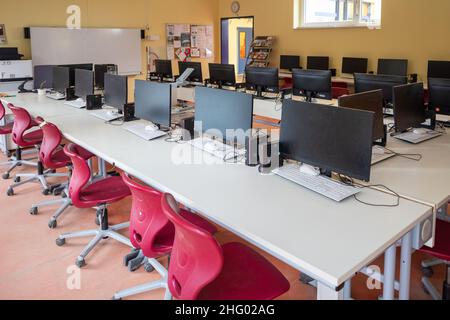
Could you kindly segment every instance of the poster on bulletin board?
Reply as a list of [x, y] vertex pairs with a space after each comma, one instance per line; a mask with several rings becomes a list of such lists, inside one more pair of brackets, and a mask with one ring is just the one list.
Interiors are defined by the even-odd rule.
[[167, 24], [167, 58], [171, 60], [174, 59], [178, 59], [182, 61], [190, 60], [190, 58], [213, 58], [214, 54], [213, 48], [214, 46], [214, 37], [213, 27], [214, 26], [181, 24]]

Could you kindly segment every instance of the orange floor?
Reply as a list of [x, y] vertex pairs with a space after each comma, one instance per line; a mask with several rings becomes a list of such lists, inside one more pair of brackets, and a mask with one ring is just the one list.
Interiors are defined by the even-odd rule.
[[[154, 273], [149, 274], [142, 270], [130, 274], [122, 264], [123, 256], [128, 253], [129, 249], [113, 240], [107, 240], [94, 250], [87, 260], [88, 265], [79, 272], [80, 288], [69, 289], [66, 283], [74, 279], [73, 266], [75, 259], [88, 240], [84, 239], [70, 240], [65, 247], [56, 247], [55, 240], [61, 233], [95, 228], [94, 219], [95, 215], [93, 210], [81, 210], [71, 207], [59, 222], [58, 229], [48, 230], [47, 223], [56, 208], [46, 208], [37, 216], [32, 216], [28, 213], [31, 205], [44, 199], [37, 184], [26, 185], [16, 190], [16, 195], [10, 198], [6, 196], [6, 191], [11, 181], [0, 180], [0, 211], [2, 222], [0, 226], [0, 299], [84, 299], [89, 300], [110, 299], [116, 291], [155, 280], [159, 277]], [[298, 282], [299, 272], [285, 264], [263, 253], [268, 258], [278, 267], [291, 283], [291, 290], [280, 298], [287, 300], [315, 299], [316, 289]], [[413, 261], [412, 287], [411, 294], [412, 299], [431, 299], [423, 292], [420, 280], [420, 261], [429, 257], [415, 253]], [[368, 290], [365, 277], [358, 275], [353, 282], [353, 298], [358, 299], [377, 299], [381, 292], [380, 290]], [[127, 200], [110, 207], [110, 222], [114, 224], [128, 221], [131, 201]], [[222, 229], [218, 235], [219, 242], [242, 241], [243, 240]], [[162, 290], [134, 297], [132, 299], [163, 299]], [[443, 279], [444, 267], [437, 267], [433, 281], [440, 289]], [[0, 163], [7, 160], [0, 154]], [[381, 264], [381, 260], [373, 262], [375, 266]], [[28, 171], [31, 169], [24, 168], [22, 170]]]

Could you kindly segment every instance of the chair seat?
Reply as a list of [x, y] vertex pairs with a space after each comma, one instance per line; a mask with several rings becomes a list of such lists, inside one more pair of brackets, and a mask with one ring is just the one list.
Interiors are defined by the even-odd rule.
[[37, 145], [41, 143], [43, 138], [43, 133], [41, 129], [39, 129], [23, 135], [23, 139], [26, 144], [27, 145], [23, 145], [20, 147], [26, 147], [33, 146]]
[[436, 240], [434, 248], [424, 247], [420, 250], [423, 253], [428, 254], [438, 259], [446, 261], [450, 261], [450, 222], [443, 221], [441, 220], [437, 220], [436, 231]]
[[97, 206], [103, 204], [113, 203], [131, 195], [130, 189], [128, 187], [123, 181], [121, 177], [109, 177], [93, 183], [85, 187], [82, 191], [80, 196], [80, 200], [83, 206], [87, 208]]
[[217, 279], [202, 290], [198, 298], [201, 300], [273, 300], [289, 290], [290, 286], [288, 281], [272, 264], [259, 254], [245, 245], [238, 243], [231, 243], [223, 246], [222, 248], [224, 256], [224, 265], [221, 273]]
[[[51, 161], [51, 165], [47, 164], [46, 165], [47, 168], [54, 169], [62, 168], [67, 166], [70, 165], [71, 161], [70, 157], [65, 154], [63, 149], [61, 149], [56, 151], [52, 154]], [[88, 151], [80, 147], [78, 147], [78, 149], [80, 153], [80, 155], [83, 159], [87, 160], [93, 157], [94, 155]]]
[[0, 135], [4, 135], [11, 134], [12, 132], [13, 127], [14, 123], [9, 123], [4, 126], [0, 126]]
[[[175, 234], [175, 228], [171, 223], [169, 226], [158, 234], [153, 245], [153, 252], [158, 252], [160, 256], [167, 254], [172, 250], [173, 242]], [[180, 209], [180, 215], [187, 220], [197, 226], [201, 228], [212, 235], [214, 235], [218, 231], [216, 227], [212, 224], [206, 220], [197, 215], [190, 212], [186, 210]], [[151, 257], [147, 256], [144, 247], [142, 252], [149, 258], [158, 258], [156, 257]]]

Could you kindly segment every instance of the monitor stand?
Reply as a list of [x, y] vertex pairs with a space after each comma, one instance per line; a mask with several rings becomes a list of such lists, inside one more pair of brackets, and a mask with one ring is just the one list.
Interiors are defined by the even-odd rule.
[[385, 125], [383, 126], [384, 130], [384, 137], [380, 140], [374, 142], [374, 146], [378, 146], [385, 147], [387, 146], [387, 139], [388, 129], [387, 125]]

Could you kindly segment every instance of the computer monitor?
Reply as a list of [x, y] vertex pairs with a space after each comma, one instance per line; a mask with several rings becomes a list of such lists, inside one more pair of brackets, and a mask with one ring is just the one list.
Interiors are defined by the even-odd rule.
[[342, 61], [342, 73], [345, 74], [349, 74], [353, 75], [355, 73], [367, 73], [368, 69], [368, 59], [366, 58], [358, 58], [344, 57]]
[[106, 73], [113, 74], [117, 74], [118, 72], [118, 66], [114, 64], [97, 64], [94, 66], [95, 78], [95, 84], [96, 88], [100, 89], [104, 89], [104, 81], [105, 75]]
[[393, 92], [394, 112], [395, 128], [396, 132], [403, 132], [413, 128], [417, 128], [426, 121], [426, 112], [424, 102], [424, 90], [423, 83], [413, 83], [415, 84], [410, 84], [394, 87]]
[[429, 61], [428, 64], [428, 78], [441, 78], [450, 79], [450, 61]]
[[329, 57], [321, 56], [310, 56], [308, 57], [307, 58], [307, 69], [310, 70], [329, 70]]
[[94, 73], [95, 72], [81, 69], [76, 69], [75, 72], [75, 95], [80, 98], [81, 98], [86, 101], [86, 97], [89, 95], [93, 95], [94, 93]]
[[186, 69], [190, 68], [194, 69], [193, 73], [187, 78], [187, 81], [197, 83], [203, 83], [202, 66], [200, 62], [185, 62], [179, 61], [179, 74], [182, 75], [186, 70]]
[[329, 100], [332, 100], [332, 72], [328, 70], [329, 71], [313, 70], [309, 70], [293, 69], [293, 95], [301, 95], [306, 96], [306, 101], [311, 102], [313, 98], [321, 98]]
[[[214, 136], [219, 136], [226, 142], [236, 142], [241, 145], [245, 145], [245, 139], [252, 129], [253, 119], [253, 96], [242, 92], [230, 91], [204, 87], [196, 87], [196, 107], [195, 112], [196, 132], [204, 133], [206, 132]], [[234, 135], [235, 130], [241, 131], [241, 134]], [[197, 127], [201, 124], [201, 128]]]
[[378, 75], [386, 75], [403, 76], [407, 76], [408, 72], [408, 60], [404, 59], [379, 59], [378, 62], [378, 72], [377, 70]]
[[66, 67], [70, 69], [70, 87], [76, 86], [75, 85], [75, 70], [77, 69], [81, 69], [91, 71], [93, 71], [93, 64], [70, 64], [66, 65], [60, 65], [60, 67]]
[[281, 55], [280, 58], [280, 69], [292, 71], [294, 69], [299, 69], [301, 68], [300, 61], [300, 56], [290, 55]]
[[159, 59], [155, 61], [155, 74], [162, 80], [165, 78], [173, 78], [172, 64], [172, 60], [161, 60]]
[[54, 67], [53, 70], [53, 90], [60, 93], [64, 94], [66, 93], [66, 89], [70, 87], [70, 69], [65, 67]]
[[163, 83], [140, 80], [135, 80], [135, 113], [136, 117], [149, 121], [155, 124], [169, 129], [171, 125], [172, 98], [171, 100], [172, 88], [169, 83]]
[[55, 66], [53, 65], [39, 65], [34, 67], [34, 89], [40, 89], [42, 86], [42, 89], [51, 89], [53, 86], [53, 70]]
[[305, 164], [320, 168], [326, 174], [333, 172], [357, 179], [369, 181], [370, 177], [373, 141], [373, 129], [374, 113], [366, 111], [343, 108], [290, 100], [283, 100], [283, 111], [281, 124], [280, 151], [282, 158], [298, 161]]
[[386, 139], [386, 128], [384, 124], [384, 117], [383, 113], [384, 101], [383, 90], [375, 90], [367, 92], [344, 96], [340, 97], [338, 103], [340, 107], [352, 109], [364, 110], [374, 112], [374, 117], [373, 140], [374, 142]]
[[105, 74], [105, 86], [104, 91], [105, 101], [105, 105], [118, 109], [123, 112], [124, 105], [127, 104], [128, 98], [128, 80], [126, 76], [115, 75], [111, 74]]
[[355, 93], [361, 93], [376, 90], [383, 90], [383, 94], [385, 103], [385, 108], [392, 107], [393, 93], [392, 89], [396, 86], [407, 84], [407, 76], [399, 76], [377, 75], [365, 74], [355, 73]]
[[262, 97], [262, 92], [275, 93], [279, 93], [279, 73], [278, 68], [269, 68], [251, 67], [247, 67], [245, 71], [246, 81], [246, 89], [256, 91], [258, 97]]
[[428, 81], [429, 99], [429, 103], [430, 109], [435, 110], [439, 114], [447, 115], [450, 116], [450, 79], [429, 78]]
[[235, 66], [231, 64], [218, 64], [210, 63], [209, 65], [210, 83], [218, 85], [220, 89], [223, 85], [228, 86], [236, 86], [236, 79]]

